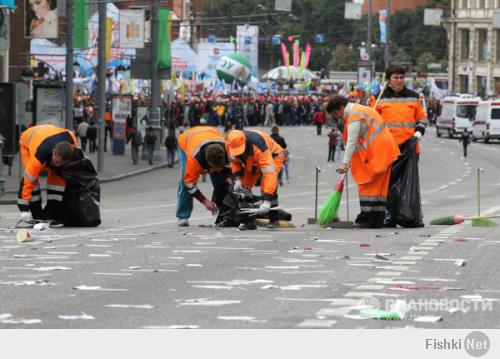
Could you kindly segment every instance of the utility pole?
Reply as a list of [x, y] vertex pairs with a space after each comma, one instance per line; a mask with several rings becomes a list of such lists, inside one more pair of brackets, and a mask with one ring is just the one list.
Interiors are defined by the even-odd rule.
[[367, 0], [368, 2], [367, 24], [367, 40], [366, 44], [367, 48], [367, 53], [370, 61], [372, 61], [372, 51], [371, 47], [372, 41], [372, 0]]
[[149, 113], [149, 126], [152, 127], [158, 139], [157, 144], [155, 147], [155, 160], [158, 156], [162, 156], [157, 152], [159, 150], [162, 137], [161, 134], [161, 128], [159, 108], [160, 104], [160, 84], [158, 66], [157, 61], [158, 63], [158, 14], [160, 6], [160, 0], [153, 0], [153, 6], [151, 10], [151, 21], [152, 19], [151, 31], [151, 97]]
[[98, 159], [97, 164], [99, 172], [102, 172], [104, 168], [104, 156], [105, 134], [105, 122], [106, 100], [106, 27], [107, 5], [105, 0], [100, 0], [98, 6], [98, 67], [97, 71], [98, 83], [98, 116], [99, 130], [98, 132], [99, 136], [98, 147]]
[[386, 70], [389, 66], [390, 62], [390, 20], [391, 0], [387, 0], [387, 7], [386, 28], [386, 43], [385, 45], [384, 60]]
[[65, 126], [68, 130], [73, 128], [73, 79], [74, 75], [73, 62], [73, 55], [74, 51], [73, 46], [73, 0], [66, 0], [66, 7], [67, 15], [66, 20], [67, 24], [66, 31], [66, 61], [65, 65], [66, 73], [66, 85], [65, 108]]

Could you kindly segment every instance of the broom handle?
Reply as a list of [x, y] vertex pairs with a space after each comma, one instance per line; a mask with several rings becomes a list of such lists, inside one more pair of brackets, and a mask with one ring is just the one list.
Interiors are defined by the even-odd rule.
[[487, 219], [500, 218], [500, 214], [497, 214], [489, 216], [475, 217], [476, 216], [470, 217], [466, 217], [463, 219], [467, 220], [482, 219]]
[[376, 109], [377, 106], [381, 98], [381, 97], [385, 91], [387, 87], [387, 84], [385, 85], [384, 86], [379, 94], [379, 95], [373, 107], [373, 109]]
[[319, 167], [316, 167], [316, 179], [315, 196], [315, 213], [314, 217], [317, 221], [317, 217], [318, 201], [318, 191], [319, 173]]
[[346, 195], [346, 199], [347, 221], [348, 223], [350, 220], [349, 201], [349, 193], [348, 180], [348, 176], [347, 176], [349, 169], [349, 164], [344, 175], [343, 176], [343, 180], [345, 180]]
[[480, 214], [480, 168], [478, 168], [477, 171], [477, 200], [478, 208], [477, 206], [478, 213], [477, 217], [479, 218], [481, 217]]

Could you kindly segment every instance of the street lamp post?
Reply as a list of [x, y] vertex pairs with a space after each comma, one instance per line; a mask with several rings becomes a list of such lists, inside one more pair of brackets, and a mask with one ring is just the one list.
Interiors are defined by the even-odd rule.
[[99, 137], [98, 146], [98, 162], [97, 160], [98, 171], [101, 172], [104, 170], [104, 157], [105, 135], [105, 122], [106, 100], [105, 88], [106, 84], [106, 22], [107, 10], [105, 1], [100, 1], [98, 5], [98, 19], [99, 23], [98, 44], [98, 68], [97, 72], [98, 84], [98, 117], [99, 129], [98, 133]]
[[73, 62], [73, 15], [73, 0], [66, 0], [66, 7], [67, 15], [66, 20], [67, 24], [66, 39], [66, 90], [65, 102], [66, 100], [65, 109], [65, 126], [68, 130], [73, 128], [73, 79], [74, 75]]

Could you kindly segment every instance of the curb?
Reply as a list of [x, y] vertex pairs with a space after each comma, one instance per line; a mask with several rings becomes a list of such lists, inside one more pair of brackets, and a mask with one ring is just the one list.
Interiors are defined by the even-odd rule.
[[[99, 183], [108, 183], [125, 179], [139, 175], [151, 172], [156, 170], [166, 168], [167, 166], [165, 162], [164, 164], [152, 166], [147, 168], [135, 171], [122, 174], [107, 178], [103, 178], [99, 180]], [[17, 198], [11, 199], [0, 199], [0, 205], [8, 205], [17, 204]], [[17, 194], [17, 191], [5, 191], [4, 194]], [[178, 164], [178, 161], [174, 162]]]

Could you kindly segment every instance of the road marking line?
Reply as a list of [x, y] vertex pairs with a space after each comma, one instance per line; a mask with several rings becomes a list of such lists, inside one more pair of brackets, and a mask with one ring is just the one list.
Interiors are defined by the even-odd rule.
[[381, 293], [375, 292], [348, 292], [349, 293], [345, 294], [345, 297], [360, 298], [377, 296], [384, 297], [397, 297], [400, 295], [396, 294]]
[[349, 313], [353, 310], [351, 307], [341, 307], [339, 308], [324, 308], [318, 311], [315, 315], [318, 316], [339, 316], [343, 317], [345, 315]]
[[377, 276], [390, 277], [394, 277], [399, 276], [403, 273], [402, 272], [394, 271], [381, 271], [375, 274]]
[[402, 260], [400, 261], [396, 261], [392, 262], [392, 264], [403, 265], [413, 265], [417, 263], [414, 261], [406, 261]]
[[298, 323], [298, 327], [303, 328], [331, 328], [338, 321], [334, 320], [326, 320], [312, 319], [308, 319], [299, 324]]
[[421, 256], [402, 256], [401, 259], [404, 260], [422, 260], [423, 257]]
[[356, 290], [381, 290], [386, 286], [382, 285], [364, 284], [362, 285], [360, 285], [354, 288]]

